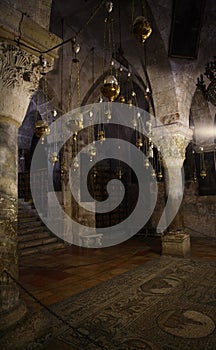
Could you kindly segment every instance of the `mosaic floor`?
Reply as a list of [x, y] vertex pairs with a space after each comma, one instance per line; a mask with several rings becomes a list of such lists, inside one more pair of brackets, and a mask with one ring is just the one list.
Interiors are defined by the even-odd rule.
[[[157, 237], [135, 237], [119, 245], [108, 248], [98, 249], [89, 249], [72, 246], [63, 249], [41, 254], [37, 254], [20, 258], [20, 282], [43, 303], [48, 306], [61, 302], [89, 288], [97, 285], [112, 278], [156, 259], [160, 257], [161, 250], [160, 239]], [[191, 241], [191, 258], [201, 260], [207, 262], [216, 262], [216, 240], [208, 239], [193, 238]], [[64, 350], [68, 349], [73, 350], [79, 349], [77, 346], [63, 342], [61, 338], [57, 338], [50, 341], [49, 344], [44, 345], [43, 349], [52, 350]], [[32, 313], [42, 310], [41, 306], [21, 290], [21, 296], [25, 301], [28, 307], [29, 312]], [[138, 344], [136, 350], [139, 349]]]

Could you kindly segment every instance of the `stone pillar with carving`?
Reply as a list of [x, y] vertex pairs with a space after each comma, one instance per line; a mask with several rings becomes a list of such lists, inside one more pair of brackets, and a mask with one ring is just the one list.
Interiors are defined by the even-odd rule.
[[161, 227], [161, 231], [164, 231], [162, 235], [162, 255], [187, 256], [190, 254], [190, 238], [188, 234], [184, 232], [184, 227], [182, 209], [182, 203], [184, 188], [184, 181], [183, 164], [185, 157], [185, 150], [191, 138], [192, 131], [180, 123], [176, 123], [171, 125], [166, 126], [167, 134], [162, 136], [157, 135], [157, 144], [160, 145], [161, 152], [163, 159], [164, 170], [165, 174], [166, 202], [164, 213], [159, 223], [159, 227]]
[[18, 197], [17, 178], [17, 160], [18, 152], [17, 148], [18, 142], [17, 138], [18, 132], [18, 128], [21, 124], [26, 112], [32, 93], [37, 89], [42, 67], [39, 63], [38, 58], [7, 42], [0, 43], [0, 62], [1, 66], [0, 77], [1, 84], [0, 107], [0, 132], [1, 136], [0, 141], [0, 245], [1, 261], [0, 270], [1, 274], [0, 281], [1, 282], [0, 295], [1, 304], [0, 311], [0, 328], [6, 327], [21, 317], [25, 311], [25, 305], [19, 299], [19, 291], [17, 286], [14, 282], [5, 272], [9, 272], [14, 278], [18, 279], [17, 248], [17, 201]]
[[[0, 254], [1, 258], [0, 263], [0, 330], [5, 329], [16, 322], [25, 314], [26, 308], [24, 303], [20, 301], [19, 294], [19, 289], [14, 280], [18, 279], [17, 231], [18, 191], [17, 176], [18, 178], [18, 150], [17, 152], [18, 142], [17, 137], [19, 128], [24, 118], [32, 95], [37, 89], [41, 76], [53, 68], [54, 60], [57, 56], [57, 50], [46, 54], [44, 58], [41, 57], [40, 51], [53, 47], [60, 43], [61, 39], [50, 33], [28, 18], [22, 16], [22, 14], [14, 8], [9, 7], [7, 3], [3, 1], [0, 4], [0, 34], [1, 38], [0, 49], [0, 158]], [[21, 35], [19, 46], [13, 39]]]

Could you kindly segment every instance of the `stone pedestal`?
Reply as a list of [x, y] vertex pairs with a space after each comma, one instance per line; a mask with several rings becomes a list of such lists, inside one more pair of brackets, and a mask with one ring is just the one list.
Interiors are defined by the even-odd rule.
[[169, 232], [169, 233], [162, 236], [162, 254], [165, 255], [183, 257], [189, 257], [190, 255], [190, 238], [189, 234], [184, 233], [180, 232]]
[[23, 301], [19, 300], [18, 300], [17, 304], [13, 307], [5, 311], [0, 313], [0, 330], [2, 330], [2, 331], [8, 328], [19, 321], [26, 313], [27, 310], [26, 305]]

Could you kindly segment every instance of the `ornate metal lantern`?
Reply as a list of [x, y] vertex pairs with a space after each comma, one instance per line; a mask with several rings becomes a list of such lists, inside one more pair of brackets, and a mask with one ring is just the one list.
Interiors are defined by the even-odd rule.
[[120, 91], [120, 87], [116, 78], [112, 75], [108, 75], [104, 80], [103, 85], [101, 89], [103, 96], [108, 98], [110, 102], [114, 101], [115, 98], [119, 95]]
[[49, 127], [48, 126], [47, 122], [46, 122], [42, 120], [37, 120], [35, 123], [34, 132], [37, 137], [41, 138], [41, 142], [43, 145], [45, 138], [45, 136], [49, 135], [50, 131]]
[[150, 35], [152, 33], [152, 29], [149, 23], [145, 17], [144, 16], [140, 16], [136, 18], [135, 19], [133, 23], [132, 28], [133, 33], [138, 40], [143, 44]]

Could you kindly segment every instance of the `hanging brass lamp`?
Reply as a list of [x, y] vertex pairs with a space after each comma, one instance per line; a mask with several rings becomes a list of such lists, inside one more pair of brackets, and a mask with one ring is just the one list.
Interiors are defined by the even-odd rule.
[[76, 171], [79, 167], [79, 162], [77, 157], [75, 157], [73, 161], [73, 170]]
[[50, 134], [50, 130], [48, 126], [47, 122], [46, 122], [43, 120], [38, 120], [35, 122], [34, 131], [35, 135], [39, 138], [41, 138], [41, 143], [44, 144], [45, 136], [49, 135]]
[[125, 98], [122, 94], [119, 98], [119, 102], [121, 103], [125, 103]]
[[157, 175], [158, 180], [161, 181], [163, 177], [162, 171], [159, 171]]
[[151, 175], [151, 176], [154, 180], [156, 177], [156, 173], [154, 169], [153, 168]]
[[91, 145], [89, 149], [89, 153], [90, 161], [92, 162], [94, 157], [96, 156], [96, 149], [94, 145]]
[[198, 179], [196, 171], [194, 171], [193, 176], [193, 182], [197, 184], [198, 183]]
[[99, 130], [98, 133], [98, 140], [102, 142], [105, 141], [105, 134], [103, 130]]
[[121, 180], [123, 175], [123, 172], [120, 166], [117, 170], [116, 175], [118, 178], [119, 179]]
[[201, 153], [200, 151], [200, 169], [201, 167], [200, 173], [200, 177], [204, 180], [207, 175], [205, 163], [204, 154], [204, 149], [201, 145], [200, 149]]
[[136, 145], [139, 149], [142, 148], [143, 144], [142, 138], [140, 137], [139, 137], [136, 142]]
[[73, 38], [72, 43], [72, 49], [74, 56], [72, 60], [74, 63], [78, 63], [79, 61], [79, 59], [77, 59], [77, 54], [78, 54], [80, 50], [80, 46], [76, 39], [77, 38]]
[[207, 174], [205, 169], [201, 169], [200, 173], [200, 177], [203, 179], [206, 179], [204, 178], [208, 175]]
[[138, 16], [140, 17], [136, 17], [132, 25], [132, 31], [135, 37], [143, 44], [150, 35], [152, 33], [152, 29], [149, 23], [145, 17], [143, 16]]
[[59, 160], [57, 152], [53, 152], [50, 156], [50, 162], [51, 162], [53, 166], [54, 168], [54, 166]]
[[120, 87], [116, 78], [114, 75], [109, 75], [105, 77], [101, 91], [104, 97], [108, 98], [110, 102], [113, 102], [115, 98], [119, 95], [120, 91]]

